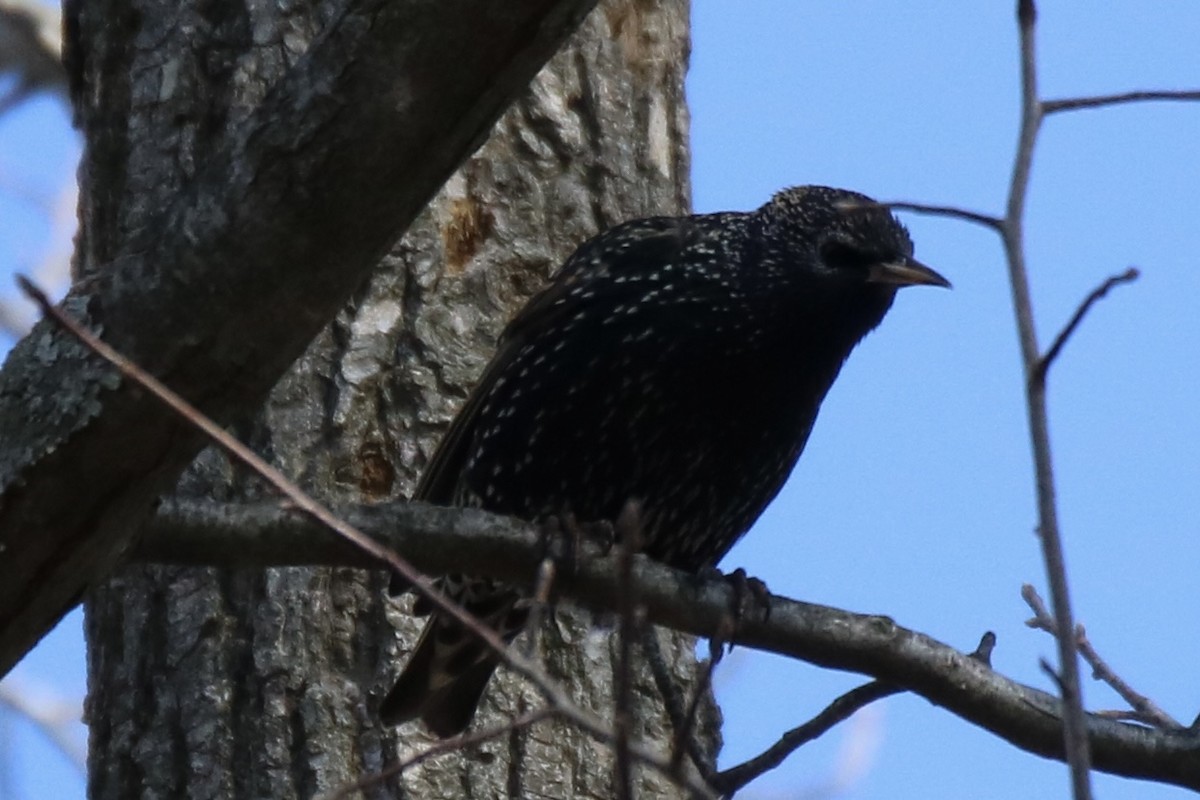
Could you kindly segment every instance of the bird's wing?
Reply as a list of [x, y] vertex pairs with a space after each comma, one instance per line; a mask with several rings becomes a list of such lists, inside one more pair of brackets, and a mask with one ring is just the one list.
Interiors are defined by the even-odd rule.
[[454, 419], [418, 482], [412, 499], [440, 505], [453, 505], [458, 481], [468, 457], [479, 412], [492, 387], [527, 342], [555, 325], [564, 315], [577, 313], [591, 304], [579, 294], [570, 295], [583, 284], [592, 284], [605, 293], [605, 303], [612, 303], [612, 292], [627, 292], [632, 295], [641, 289], [633, 282], [617, 282], [610, 278], [633, 266], [642, 271], [651, 263], [666, 264], [678, 257], [694, 234], [688, 218], [656, 217], [637, 220], [619, 225], [585, 242], [567, 259], [550, 284], [533, 297], [507, 326], [500, 337], [498, 349], [478, 383]]

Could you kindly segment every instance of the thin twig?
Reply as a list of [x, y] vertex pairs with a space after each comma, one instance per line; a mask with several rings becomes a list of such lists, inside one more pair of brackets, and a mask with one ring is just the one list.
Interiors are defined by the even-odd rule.
[[715, 671], [723, 656], [725, 647], [733, 632], [733, 625], [727, 617], [722, 619], [721, 624], [724, 630], [709, 639], [709, 657], [704, 664], [699, 678], [695, 683], [687, 706], [680, 720], [676, 722], [670, 754], [670, 766], [677, 772], [681, 769], [683, 753], [692, 751], [688, 744], [695, 742], [692, 736], [701, 703], [710, 689]]
[[[1182, 730], [1186, 728], [1148, 697], [1137, 691], [1126, 681], [1117, 674], [1092, 645], [1082, 624], [1077, 624], [1075, 639], [1081, 655], [1091, 668], [1094, 678], [1107, 684], [1125, 700], [1133, 710], [1132, 718], [1161, 729], [1170, 730]], [[1025, 623], [1032, 628], [1042, 630], [1057, 636], [1056, 622], [1047, 610], [1044, 602], [1033, 586], [1025, 583], [1020, 594], [1035, 615]], [[1110, 712], [1097, 712], [1097, 716], [1105, 716], [1109, 718], [1126, 718], [1113, 716]]]
[[124, 376], [149, 392], [183, 419], [201, 431], [224, 451], [248, 467], [272, 486], [296, 509], [308, 515], [400, 574], [409, 585], [437, 609], [465, 627], [497, 653], [506, 665], [528, 678], [542, 690], [550, 687], [535, 665], [522, 658], [513, 657], [503, 640], [476, 617], [448, 599], [433, 587], [432, 582], [400, 556], [342, 520], [304, 492], [276, 469], [205, 416], [189, 403], [51, 304], [49, 298], [26, 277], [18, 275], [17, 281], [22, 290], [39, 305], [41, 311], [120, 371]]
[[716, 774], [710, 782], [725, 797], [730, 796], [766, 772], [776, 767], [798, 748], [822, 735], [836, 725], [847, 719], [861, 708], [877, 700], [904, 691], [902, 687], [878, 681], [873, 681], [856, 688], [840, 696], [811, 720], [784, 733], [777, 742], [761, 754], [742, 763]]
[[1038, 663], [1041, 670], [1055, 685], [1059, 694], [1063, 695], [1068, 691], [1062, 680], [1061, 675], [1047, 659], [1040, 657]]
[[507, 723], [435, 742], [419, 752], [401, 761], [351, 784], [344, 785], [328, 795], [323, 796], [322, 800], [341, 800], [354, 793], [368, 789], [404, 772], [414, 766], [432, 758], [474, 746], [531, 726], [539, 722], [556, 716], [557, 710], [552, 707], [543, 707], [530, 712]]
[[918, 203], [905, 201], [890, 201], [878, 203], [893, 210], [907, 211], [919, 214], [953, 218], [979, 225], [999, 233], [1003, 233], [1004, 221], [996, 216], [955, 206]]
[[[699, 744], [695, 738], [690, 736], [680, 736], [679, 732], [689, 727], [688, 719], [695, 719], [699, 704], [686, 700], [680, 687], [671, 674], [665, 660], [654, 628], [647, 626], [642, 637], [642, 646], [674, 734], [670, 763], [678, 771], [680, 765], [676, 749], [681, 743], [693, 765], [705, 781], [709, 781], [714, 773], [706, 755], [700, 751]], [[702, 671], [699, 681], [705, 685], [711, 682], [712, 671], [708, 661], [699, 665]], [[694, 696], [701, 696], [699, 688]]]
[[[1040, 358], [1025, 260], [1023, 238], [1023, 219], [1036, 140], [1043, 117], [1037, 86], [1037, 67], [1035, 43], [1036, 11], [1034, 0], [1018, 0], [1017, 9], [1020, 45], [1021, 83], [1021, 121], [1005, 216], [1004, 241], [1010, 276], [1010, 282], [1025, 373], [1031, 376]], [[1047, 571], [1055, 617], [1061, 630], [1071, 631], [1073, 624], [1064, 554], [1058, 524], [1045, 388], [1044, 382], [1026, 381], [1026, 394], [1030, 433], [1034, 459], [1040, 542]], [[1091, 800], [1090, 758], [1075, 642], [1069, 634], [1057, 637], [1060, 664], [1059, 677], [1063, 690], [1064, 747], [1070, 770], [1073, 800]]]
[[[1131, 722], [1154, 728], [1165, 728], [1161, 720], [1134, 710], [1122, 709], [1109, 709], [1089, 712], [1093, 717], [1121, 722]], [[1188, 729], [1184, 726], [1179, 726], [1178, 731], [1184, 731]]]
[[618, 566], [620, 591], [618, 602], [618, 660], [614, 691], [614, 718], [613, 725], [616, 737], [614, 762], [616, 797], [620, 800], [633, 800], [633, 777], [629, 754], [629, 738], [633, 725], [632, 688], [633, 676], [632, 651], [636, 628], [637, 598], [633, 575], [634, 556], [641, 547], [640, 509], [638, 503], [631, 500], [625, 504], [616, 522], [616, 534], [619, 540]]
[[1092, 669], [1094, 678], [1102, 681], [1115, 690], [1132, 708], [1137, 718], [1155, 727], [1173, 730], [1181, 730], [1185, 727], [1148, 697], [1133, 689], [1131, 685], [1119, 676], [1099, 654], [1090, 641], [1082, 624], [1077, 624], [1076, 629], [1076, 640], [1081, 654]]
[[983, 634], [977, 647], [969, 656], [974, 659], [991, 668], [991, 657], [997, 642], [997, 638], [995, 632], [988, 631]]
[[[38, 304], [42, 312], [119, 370], [125, 377], [136, 383], [210, 438], [219, 447], [249, 468], [278, 491], [296, 508], [352, 543], [396, 572], [437, 610], [460, 624], [488, 646], [503, 664], [530, 682], [546, 699], [558, 714], [598, 740], [612, 745], [615, 736], [612, 726], [572, 702], [566, 692], [535, 664], [510, 648], [496, 633], [459, 605], [449, 600], [433, 587], [431, 580], [417, 570], [404, 558], [337, 517], [275, 469], [155, 378], [127, 359], [50, 303], [49, 298], [26, 277], [16, 276], [21, 289]], [[694, 794], [704, 797], [711, 795], [708, 788], [686, 776], [677, 777], [671, 774], [667, 759], [641, 745], [629, 744], [631, 755], [662, 774], [681, 783]]]
[[1069, 322], [1058, 335], [1047, 353], [1039, 359], [1032, 373], [1031, 380], [1044, 383], [1048, 370], [1068, 340], [1073, 334], [1093, 305], [1106, 296], [1111, 289], [1118, 285], [1135, 281], [1140, 275], [1137, 268], [1131, 267], [1124, 272], [1111, 276], [1089, 294], [1079, 306]]
[[556, 575], [555, 561], [551, 558], [546, 558], [539, 564], [537, 582], [536, 580], [527, 622], [523, 655], [529, 659], [535, 658], [546, 610], [549, 606], [553, 582]]
[[1156, 91], [1136, 91], [1096, 96], [1058, 99], [1042, 101], [1041, 106], [1043, 114], [1051, 114], [1064, 111], [1088, 109], [1146, 101], [1189, 101], [1200, 100], [1200, 90], [1181, 90], [1177, 91], [1160, 90]]

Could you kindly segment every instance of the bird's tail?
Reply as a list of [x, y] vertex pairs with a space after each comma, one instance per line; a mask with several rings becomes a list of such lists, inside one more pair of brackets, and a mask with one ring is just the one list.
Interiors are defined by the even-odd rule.
[[[428, 729], [441, 739], [459, 734], [471, 723], [483, 693], [499, 661], [498, 657], [487, 645], [456, 621], [436, 613], [432, 613], [407, 664], [380, 707], [380, 716], [384, 724], [393, 725], [420, 718]], [[528, 609], [516, 592], [488, 581], [466, 581], [451, 591], [447, 581], [442, 585], [448, 594], [508, 642], [519, 634], [528, 619]], [[430, 613], [429, 605], [418, 598], [413, 614]]]

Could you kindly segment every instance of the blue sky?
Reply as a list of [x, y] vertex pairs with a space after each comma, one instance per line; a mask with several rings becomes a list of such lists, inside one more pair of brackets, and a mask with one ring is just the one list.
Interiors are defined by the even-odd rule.
[[[1200, 711], [1195, 665], [1200, 658], [1200, 530], [1200, 324], [1194, 311], [1200, 291], [1200, 157], [1200, 103], [1155, 103], [1059, 115], [1046, 120], [1036, 156], [1027, 218], [1031, 277], [1040, 338], [1046, 345], [1083, 297], [1105, 277], [1136, 264], [1144, 276], [1096, 306], [1050, 374], [1050, 407], [1061, 516], [1076, 612], [1096, 645], [1122, 675], [1185, 723]], [[853, 355], [827, 401], [801, 464], [777, 501], [725, 562], [759, 576], [777, 593], [862, 612], [879, 613], [968, 650], [986, 629], [1000, 636], [993, 664], [1006, 675], [1048, 689], [1037, 660], [1055, 656], [1051, 639], [1026, 627], [1020, 584], [1046, 585], [1034, 529], [1033, 483], [1015, 330], [1001, 249], [994, 233], [961, 222], [905, 215], [921, 259], [952, 279], [955, 290], [905, 289], [885, 323]], [[1016, 32], [1009, 3], [841, 3], [696, 0], [689, 96], [693, 118], [694, 203], [697, 211], [753, 208], [786, 184], [822, 183], [860, 190], [881, 199], [955, 204], [999, 214], [1003, 205], [1017, 126]], [[744, 793], [744, 798], [801, 798], [836, 785], [844, 798], [1011, 798], [1067, 796], [1066, 768], [1024, 753], [913, 696], [885, 701], [806, 749]], [[1043, 96], [1058, 97], [1146, 88], [1200, 88], [1200, 5], [1166, 0], [1157, 3], [1045, 4], [1040, 16], [1039, 51]], [[32, 101], [0, 122], [0, 269], [32, 270], [45, 257], [56, 199], [73, 173], [73, 136], [53, 99]], [[738, 648], [724, 663], [716, 680], [726, 719], [724, 764], [750, 756], [860, 680]], [[22, 723], [7, 719], [0, 733], [18, 762], [0, 781], [0, 798], [82, 796], [82, 781]], [[42, 680], [67, 695], [82, 695], [84, 667], [77, 613], [18, 668], [20, 677]], [[1182, 791], [1097, 775], [1097, 794], [1107, 800], [1183, 798]], [[1110, 690], [1090, 682], [1084, 692], [1090, 708], [1119, 707]]]
[[[1077, 616], [1116, 670], [1186, 723], [1200, 710], [1200, 685], [1190, 678], [1200, 651], [1200, 592], [1193, 571], [1200, 558], [1200, 419], [1200, 324], [1193, 309], [1200, 289], [1200, 235], [1195, 212], [1200, 196], [1200, 103], [1138, 105], [1055, 116], [1046, 121], [1035, 159], [1028, 213], [1028, 251], [1039, 336], [1047, 344], [1084, 296], [1106, 276], [1137, 264], [1144, 276], [1096, 306], [1050, 374], [1050, 408], [1061, 515]], [[1026, 627], [1020, 584], [1046, 585], [1034, 531], [1033, 481], [1016, 336], [1002, 251], [994, 233], [956, 221], [905, 215], [921, 259], [952, 279], [955, 290], [905, 289], [885, 323], [852, 356], [829, 397], [800, 465], [774, 505], [725, 562], [763, 578], [774, 592], [859, 611], [883, 614], [968, 650], [986, 629], [999, 635], [994, 665], [1008, 676], [1049, 690], [1037, 659], [1055, 657], [1052, 640]], [[1017, 32], [1010, 3], [904, 3], [714, 2], [696, 2], [690, 99], [693, 116], [694, 200], [697, 211], [753, 207], [782, 184], [824, 183], [854, 188], [882, 199], [954, 204], [995, 213], [1002, 212], [1018, 123]], [[881, 702], [851, 737], [836, 731], [748, 790], [745, 797], [799, 797], [830, 782], [843, 748], [875, 747], [870, 765], [844, 798], [1067, 796], [1066, 768], [1019, 751], [915, 697]], [[1044, 4], [1038, 29], [1044, 97], [1200, 86], [1200, 6], [1166, 3], [1106, 3], [1103, 12], [1077, 4]], [[751, 755], [859, 680], [739, 649], [717, 678], [726, 720], [726, 764]], [[1097, 792], [1104, 798], [1174, 798], [1184, 791], [1097, 776]], [[1091, 708], [1120, 706], [1110, 690], [1090, 683], [1084, 693]]]

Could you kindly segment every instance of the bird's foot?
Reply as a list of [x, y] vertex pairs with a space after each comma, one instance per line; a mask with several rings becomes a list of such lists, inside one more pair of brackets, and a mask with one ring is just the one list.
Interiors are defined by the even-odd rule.
[[762, 580], [748, 575], [743, 568], [738, 568], [727, 574], [713, 568], [707, 571], [709, 577], [718, 577], [725, 580], [731, 587], [733, 596], [730, 608], [714, 636], [710, 640], [714, 653], [723, 649], [726, 644], [729, 650], [733, 649], [733, 641], [745, 622], [754, 613], [760, 614], [763, 621], [769, 620], [771, 608], [771, 595], [767, 586]]
[[581, 522], [570, 512], [545, 516], [540, 522], [541, 541], [543, 557], [552, 561], [558, 570], [573, 574], [577, 571], [580, 557], [585, 542], [595, 543], [603, 554], [608, 554], [617, 539], [613, 524], [607, 521]]

